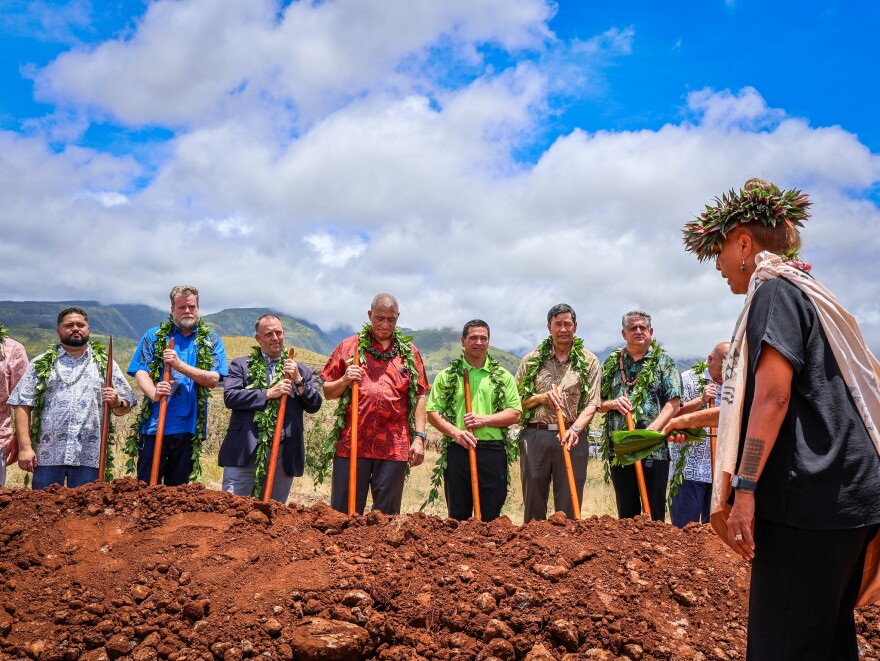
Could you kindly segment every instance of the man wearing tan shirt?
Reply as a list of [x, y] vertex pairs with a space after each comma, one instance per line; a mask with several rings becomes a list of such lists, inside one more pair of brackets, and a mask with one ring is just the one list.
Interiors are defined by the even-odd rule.
[[[563, 454], [563, 443], [569, 447], [579, 502], [582, 502], [588, 459], [587, 429], [600, 403], [600, 365], [596, 356], [584, 348], [581, 340], [575, 336], [577, 324], [575, 311], [568, 304], [556, 304], [547, 314], [549, 337], [523, 358], [516, 375], [524, 412], [521, 423], [523, 427], [520, 437], [520, 460], [524, 507], [524, 522], [536, 519], [546, 519], [550, 485], [552, 480], [555, 511], [564, 511], [570, 519], [574, 514]], [[561, 408], [566, 426], [566, 435], [560, 440], [556, 411]], [[558, 386], [559, 396], [551, 390], [554, 384]]]

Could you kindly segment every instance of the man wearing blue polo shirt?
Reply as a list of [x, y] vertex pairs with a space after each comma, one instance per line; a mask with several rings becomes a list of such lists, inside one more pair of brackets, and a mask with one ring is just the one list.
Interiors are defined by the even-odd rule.
[[[199, 291], [193, 286], [176, 286], [170, 291], [171, 313], [169, 320], [147, 332], [140, 342], [128, 369], [149, 402], [150, 416], [141, 426], [138, 447], [137, 478], [149, 483], [152, 466], [160, 399], [166, 395], [168, 399], [159, 471], [159, 482], [171, 486], [183, 484], [198, 477], [194, 467], [198, 452], [193, 452], [194, 444], [199, 451], [205, 436], [207, 421], [207, 401], [199, 407], [199, 396], [205, 397], [228, 374], [225, 350], [221, 337], [207, 328], [199, 316]], [[171, 369], [171, 381], [165, 384], [161, 379], [166, 363]], [[174, 348], [166, 348], [172, 338], [174, 342]], [[151, 373], [160, 376], [155, 382]]]

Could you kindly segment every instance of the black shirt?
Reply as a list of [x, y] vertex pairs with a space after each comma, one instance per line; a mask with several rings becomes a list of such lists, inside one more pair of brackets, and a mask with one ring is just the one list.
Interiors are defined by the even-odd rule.
[[743, 420], [739, 452], [741, 458], [754, 393], [756, 368], [764, 346], [772, 346], [792, 365], [793, 373], [790, 403], [774, 446], [759, 480], [756, 495], [756, 516], [778, 523], [808, 529], [849, 529], [880, 523], [880, 458], [851, 398], [815, 309], [806, 294], [785, 279], [776, 278], [761, 285], [755, 293], [749, 312], [747, 338], [749, 350]]

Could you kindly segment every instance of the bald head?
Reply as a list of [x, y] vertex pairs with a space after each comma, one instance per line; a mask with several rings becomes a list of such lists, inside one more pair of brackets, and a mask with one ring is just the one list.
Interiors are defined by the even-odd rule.
[[717, 383], [721, 383], [724, 362], [728, 354], [730, 347], [730, 342], [722, 342], [717, 344], [707, 359], [709, 373], [711, 378]]
[[381, 308], [392, 310], [399, 311], [399, 307], [397, 299], [392, 295], [388, 293], [379, 293], [373, 298], [370, 310], [374, 310]]

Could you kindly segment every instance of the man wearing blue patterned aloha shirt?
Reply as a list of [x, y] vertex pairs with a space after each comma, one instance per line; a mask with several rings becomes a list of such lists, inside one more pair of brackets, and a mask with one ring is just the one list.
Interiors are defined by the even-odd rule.
[[[679, 409], [681, 393], [681, 378], [674, 361], [653, 339], [651, 316], [646, 312], [634, 310], [622, 315], [622, 335], [626, 343], [624, 347], [612, 353], [603, 365], [601, 391], [602, 400], [599, 411], [606, 413], [604, 437], [606, 444], [610, 444], [611, 433], [627, 429], [626, 414], [632, 411], [636, 428], [660, 431]], [[666, 443], [642, 462], [652, 520], [665, 521], [666, 491], [670, 461], [668, 448]], [[641, 515], [642, 508], [634, 465], [611, 466], [610, 471], [615, 493], [619, 518], [629, 518]], [[634, 411], [630, 397], [634, 394], [638, 379], [643, 369], [650, 370], [646, 383], [647, 396], [640, 411]], [[606, 445], [607, 456], [611, 457], [614, 449]]]
[[[708, 436], [705, 441], [690, 446], [684, 468], [683, 481], [671, 502], [671, 522], [680, 529], [691, 522], [709, 523], [712, 486], [711, 443]], [[717, 344], [707, 359], [708, 366], [702, 377], [707, 382], [705, 388], [700, 393], [700, 378], [693, 368], [682, 373], [683, 402], [677, 417], [700, 410], [707, 406], [720, 407], [722, 374], [723, 364], [730, 347], [729, 341]], [[673, 443], [669, 445], [670, 455], [670, 480], [681, 453], [680, 445]]]

